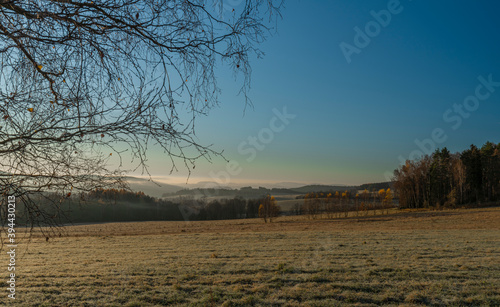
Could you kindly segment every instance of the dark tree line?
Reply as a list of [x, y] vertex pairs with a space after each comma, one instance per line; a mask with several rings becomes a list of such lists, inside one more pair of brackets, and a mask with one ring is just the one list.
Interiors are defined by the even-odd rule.
[[[55, 205], [55, 201], [60, 197], [55, 193], [47, 193], [34, 196], [34, 200], [39, 210], [49, 215], [51, 220], [59, 224], [77, 223], [112, 222], [176, 220], [184, 220], [184, 218], [179, 204], [171, 201], [156, 198], [146, 195], [142, 192], [132, 192], [122, 189], [96, 189], [95, 191], [84, 193], [79, 193], [73, 197], [68, 197]], [[30, 212], [27, 211], [29, 207], [20, 207], [16, 213], [16, 220], [18, 225], [30, 225]], [[54, 228], [46, 231], [48, 235], [60, 233]], [[41, 223], [42, 226], [50, 226], [50, 223]]]
[[152, 197], [147, 195], [143, 192], [132, 192], [122, 189], [97, 189], [94, 191], [84, 194], [84, 199], [91, 202], [96, 200], [108, 204], [118, 204], [123, 205], [123, 201], [137, 205], [134, 209], [153, 209], [158, 208], [163, 214], [156, 215], [154, 210], [148, 213], [142, 213], [137, 216], [152, 214], [148, 219], [155, 220], [159, 218], [162, 220], [219, 220], [228, 219], [255, 218], [259, 217], [259, 205], [263, 202], [262, 199], [254, 199], [246, 200], [240, 197], [236, 197], [231, 199], [219, 199], [208, 201], [201, 199], [188, 198], [184, 199], [181, 198], [177, 201], [168, 201]]
[[94, 199], [108, 201], [123, 201], [134, 202], [153, 203], [159, 200], [147, 195], [143, 191], [133, 192], [123, 189], [96, 189], [96, 190], [83, 194], [83, 197], [89, 199]]
[[481, 148], [471, 145], [469, 149], [453, 154], [446, 148], [438, 149], [430, 156], [426, 155], [417, 161], [408, 161], [394, 172], [394, 186], [399, 196], [400, 207], [407, 208], [450, 207], [468, 204], [477, 204], [497, 201], [500, 197], [500, 144], [486, 142]]
[[263, 200], [255, 199], [246, 200], [242, 198], [237, 197], [232, 199], [220, 199], [211, 201], [203, 205], [199, 211], [191, 216], [191, 219], [196, 220], [215, 220], [230, 219], [253, 218], [259, 217], [259, 207]]
[[[174, 200], [168, 200], [152, 197], [142, 192], [131, 192], [124, 189], [98, 189], [85, 193], [81, 193], [76, 197], [69, 197], [55, 206], [49, 198], [58, 198], [56, 194], [39, 195], [35, 200], [40, 210], [50, 215], [52, 219], [59, 224], [74, 223], [111, 222], [146, 221], [176, 221], [211, 220], [259, 218], [259, 205], [264, 203], [264, 198], [246, 200], [239, 197], [228, 199], [220, 199], [209, 201], [191, 198], [181, 198]], [[17, 221], [19, 225], [29, 225], [29, 214], [24, 207], [17, 212]]]
[[393, 206], [393, 194], [390, 188], [371, 191], [365, 190], [358, 194], [356, 190], [330, 193], [319, 192], [321, 193], [307, 193], [304, 197], [304, 203], [301, 205], [296, 204], [295, 214], [301, 214], [306, 215], [313, 219], [326, 217], [327, 219], [344, 217], [348, 217], [350, 212], [358, 216], [363, 213], [366, 215], [370, 212], [375, 216], [378, 210], [382, 215], [385, 209], [386, 215]]

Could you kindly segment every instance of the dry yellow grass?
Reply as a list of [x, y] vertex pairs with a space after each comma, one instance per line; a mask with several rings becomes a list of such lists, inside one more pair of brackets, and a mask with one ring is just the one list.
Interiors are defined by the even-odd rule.
[[[66, 227], [61, 237], [52, 238], [48, 241], [35, 231], [31, 243], [20, 241], [16, 270], [18, 278], [16, 303], [21, 306], [155, 306], [174, 305], [197, 306], [334, 306], [418, 305], [500, 306], [500, 208], [430, 212], [401, 212], [384, 216], [352, 217], [344, 219], [310, 221], [299, 217], [279, 218], [275, 223], [265, 224], [260, 220], [243, 220], [200, 222], [159, 222], [103, 224]], [[11, 304], [4, 289], [4, 295], [0, 296], [0, 304]], [[1, 261], [6, 264], [8, 260], [3, 251]], [[4, 281], [1, 288], [5, 289], [7, 285]]]

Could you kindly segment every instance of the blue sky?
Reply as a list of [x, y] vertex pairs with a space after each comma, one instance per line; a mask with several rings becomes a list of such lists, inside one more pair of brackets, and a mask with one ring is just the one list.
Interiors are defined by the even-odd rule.
[[[391, 172], [418, 147], [415, 142], [431, 139], [436, 128], [443, 134], [436, 146], [447, 147], [453, 152], [463, 150], [473, 143], [480, 146], [486, 141], [500, 142], [500, 87], [493, 86], [490, 91], [483, 85], [478, 93], [488, 97], [468, 106], [467, 119], [453, 111], [454, 103], [460, 107], [468, 96], [475, 96], [476, 88], [482, 84], [477, 77], [500, 81], [499, 3], [495, 1], [417, 1], [401, 0], [398, 5], [393, 1], [287, 1], [276, 33], [260, 46], [266, 57], [253, 60], [252, 87], [250, 93], [254, 106], [244, 113], [244, 98], [237, 95], [241, 81], [222, 68], [219, 83], [222, 89], [221, 106], [197, 122], [199, 141], [205, 144], [214, 144], [214, 149], [222, 150], [238, 172], [226, 177], [219, 175], [227, 171], [227, 162], [217, 158], [210, 163], [199, 160], [189, 183], [211, 179], [215, 173], [225, 180], [220, 183], [263, 185], [272, 182], [292, 182], [336, 184], [354, 184], [385, 181], [387, 172]], [[283, 111], [296, 115], [281, 131], [274, 133], [271, 141], [258, 151], [252, 161], [247, 161], [250, 155], [237, 150], [241, 143], [269, 128], [275, 109]], [[365, 32], [367, 24], [374, 26], [375, 19], [370, 12], [387, 10], [391, 17], [389, 22], [370, 38], [370, 43], [351, 55], [351, 63], [347, 61], [340, 47], [342, 41], [355, 47], [355, 26]], [[170, 161], [157, 152], [152, 152], [149, 162], [153, 176], [167, 176], [169, 182], [185, 182], [187, 172], [180, 167], [178, 172], [169, 177]], [[392, 7], [397, 13], [389, 13], [388, 6]], [[449, 108], [447, 119], [442, 118]]]

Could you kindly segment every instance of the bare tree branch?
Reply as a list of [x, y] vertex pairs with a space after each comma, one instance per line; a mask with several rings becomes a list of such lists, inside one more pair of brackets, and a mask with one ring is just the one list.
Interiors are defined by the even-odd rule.
[[[282, 4], [269, 0], [246, 1], [229, 13], [224, 11], [222, 1], [214, 3], [202, 1], [132, 0], [75, 1], [71, 0], [0, 0], [0, 186], [4, 195], [23, 196], [32, 225], [41, 220], [46, 222], [51, 219], [41, 212], [33, 199], [48, 192], [67, 198], [74, 193], [125, 184], [123, 180], [122, 159], [129, 157], [137, 168], [148, 174], [147, 157], [148, 149], [153, 146], [162, 148], [171, 163], [171, 171], [177, 170], [176, 163], [180, 160], [189, 171], [198, 159], [208, 159], [221, 154], [210, 146], [199, 143], [195, 137], [196, 118], [218, 105], [220, 89], [217, 84], [216, 67], [224, 63], [244, 76], [241, 91], [249, 103], [247, 92], [250, 85], [250, 56], [263, 54], [257, 48], [269, 32], [267, 16], [272, 20], [277, 18]], [[118, 169], [113, 169], [108, 162], [116, 156], [119, 163]]]

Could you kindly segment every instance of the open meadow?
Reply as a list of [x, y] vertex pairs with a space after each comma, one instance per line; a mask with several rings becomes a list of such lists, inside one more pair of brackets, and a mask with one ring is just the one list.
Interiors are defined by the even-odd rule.
[[[281, 217], [266, 225], [261, 219], [220, 221], [116, 223], [64, 227], [60, 236], [48, 239], [38, 231], [34, 232], [30, 241], [20, 239], [16, 264], [16, 305], [23, 306], [346, 306], [376, 306], [380, 305], [409, 306], [429, 305], [434, 306], [500, 306], [500, 208], [437, 211], [394, 211], [387, 215], [368, 216], [326, 220], [309, 220], [304, 217]], [[2, 280], [0, 305], [13, 305], [7, 297], [6, 268]], [[1, 261], [7, 267], [8, 259], [3, 246]]]

